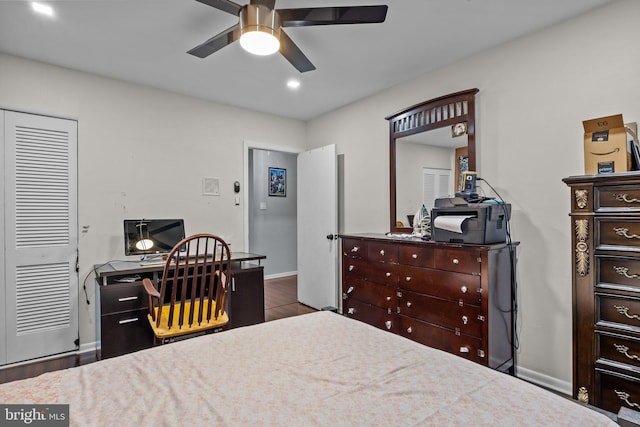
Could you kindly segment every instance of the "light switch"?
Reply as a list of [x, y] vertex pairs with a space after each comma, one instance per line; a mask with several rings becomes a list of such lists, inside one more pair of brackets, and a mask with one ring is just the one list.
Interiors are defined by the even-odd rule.
[[239, 196], [235, 196], [235, 205], [240, 205], [240, 198]]
[[260, 210], [265, 210], [267, 209], [267, 205], [266, 202], [261, 202], [260, 205]]

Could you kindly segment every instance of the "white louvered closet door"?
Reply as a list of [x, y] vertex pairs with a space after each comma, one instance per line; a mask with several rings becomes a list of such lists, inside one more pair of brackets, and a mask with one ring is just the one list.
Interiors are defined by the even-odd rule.
[[77, 256], [77, 121], [6, 111], [4, 115], [4, 239], [5, 243], [4, 272], [6, 327], [6, 364], [14, 362], [76, 350], [78, 334], [78, 275], [76, 270]]
[[423, 168], [423, 204], [430, 213], [434, 205], [435, 199], [451, 195], [452, 183], [452, 172], [448, 169], [443, 169]]

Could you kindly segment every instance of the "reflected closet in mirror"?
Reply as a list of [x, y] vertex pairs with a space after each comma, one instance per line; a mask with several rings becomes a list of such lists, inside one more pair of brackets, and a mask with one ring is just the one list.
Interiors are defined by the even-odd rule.
[[479, 89], [469, 89], [433, 99], [407, 108], [387, 117], [390, 128], [390, 232], [395, 233], [408, 233], [412, 231], [411, 219], [423, 203], [430, 212], [436, 198], [451, 195], [460, 190], [462, 171], [476, 171], [475, 122], [475, 95]]

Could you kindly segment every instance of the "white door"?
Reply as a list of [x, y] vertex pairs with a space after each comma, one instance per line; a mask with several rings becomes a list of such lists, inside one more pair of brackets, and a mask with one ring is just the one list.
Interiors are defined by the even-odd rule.
[[329, 306], [338, 308], [337, 264], [339, 243], [337, 238], [337, 161], [335, 145], [329, 145], [298, 154], [297, 166], [298, 201], [297, 210], [297, 238], [298, 298], [299, 302], [317, 309], [321, 309]]
[[77, 123], [74, 121], [6, 111], [4, 127], [4, 216], [5, 271], [4, 278], [6, 317], [6, 363], [10, 363], [74, 350], [78, 349], [78, 275], [76, 270], [77, 258]]

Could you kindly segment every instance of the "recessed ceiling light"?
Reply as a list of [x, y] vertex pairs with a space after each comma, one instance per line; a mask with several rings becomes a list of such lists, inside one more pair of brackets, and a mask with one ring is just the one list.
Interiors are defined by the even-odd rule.
[[287, 82], [287, 86], [291, 89], [296, 89], [300, 87], [300, 81], [296, 79], [291, 79]]
[[44, 15], [52, 17], [54, 16], [54, 12], [52, 7], [38, 2], [31, 2], [32, 9], [36, 12]]

